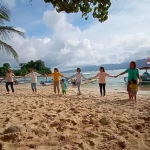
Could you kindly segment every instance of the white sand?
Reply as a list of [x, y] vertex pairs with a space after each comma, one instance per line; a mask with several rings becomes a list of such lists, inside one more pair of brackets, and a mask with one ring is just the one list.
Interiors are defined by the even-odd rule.
[[53, 94], [53, 86], [38, 86], [38, 95], [33, 95], [30, 88], [30, 85], [15, 85], [15, 95], [6, 93], [4, 85], [0, 85], [0, 149], [7, 150], [62, 150], [66, 149], [71, 150], [120, 150], [124, 149], [127, 150], [150, 150], [150, 95], [142, 92], [138, 94], [137, 102], [129, 101], [126, 91], [117, 91], [107, 90], [107, 95], [104, 97], [100, 97], [98, 89], [93, 91], [88, 88], [82, 88], [82, 95], [77, 97], [77, 89], [69, 87], [66, 95], [57, 95]]

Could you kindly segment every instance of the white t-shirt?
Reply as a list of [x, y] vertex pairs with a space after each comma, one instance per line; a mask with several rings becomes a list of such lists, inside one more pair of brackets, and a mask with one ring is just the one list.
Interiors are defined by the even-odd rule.
[[7, 72], [6, 77], [7, 82], [13, 82], [14, 73], [8, 73]]
[[82, 77], [86, 79], [83, 75], [82, 73], [78, 73], [76, 74], [75, 75], [75, 76], [77, 80], [77, 82], [81, 82], [81, 79]]
[[37, 83], [37, 76], [38, 76], [42, 75], [36, 72], [32, 72], [34, 73], [30, 73], [24, 76], [26, 77], [30, 77], [31, 81], [31, 83]]

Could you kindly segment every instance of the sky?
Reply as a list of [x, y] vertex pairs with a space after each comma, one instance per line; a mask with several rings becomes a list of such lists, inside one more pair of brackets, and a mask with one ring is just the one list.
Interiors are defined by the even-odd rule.
[[96, 19], [90, 16], [88, 20], [81, 19], [81, 13], [69, 14], [63, 13], [57, 13], [50, 3], [48, 6], [43, 0], [32, 0], [32, 4], [27, 0], [1, 0], [3, 4], [9, 8], [11, 12], [11, 19], [10, 23], [5, 22], [5, 25], [13, 26], [19, 30], [25, 32], [26, 36], [26, 39], [21, 38], [16, 35], [15, 34], [11, 40], [5, 41], [15, 49], [19, 56], [19, 62], [16, 62], [13, 57], [9, 55], [4, 51], [0, 51], [0, 67], [4, 63], [10, 63], [12, 68], [17, 68], [20, 63], [25, 63], [31, 60], [40, 60], [44, 61], [46, 66], [52, 68], [57, 67], [60, 69], [66, 70], [72, 68], [87, 66], [92, 65], [112, 64], [126, 62], [150, 57], [150, 16], [149, 18], [150, 10], [149, 8], [150, 4], [150, 0], [116, 0], [111, 0], [112, 4], [109, 13], [108, 20], [102, 23], [101, 23]]

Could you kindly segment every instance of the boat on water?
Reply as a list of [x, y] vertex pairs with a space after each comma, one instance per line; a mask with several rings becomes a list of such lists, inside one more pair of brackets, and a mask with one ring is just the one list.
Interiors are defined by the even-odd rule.
[[144, 84], [150, 84], [150, 72], [149, 74], [147, 70], [148, 70], [150, 70], [150, 66], [147, 66], [139, 68], [141, 70], [146, 70], [140, 77], [141, 77], [142, 81], [141, 83]]
[[[83, 79], [82, 78], [81, 85], [85, 84], [94, 83], [98, 80], [97, 79], [87, 80]], [[77, 86], [77, 83], [75, 78], [73, 78], [74, 76], [74, 75], [70, 77], [74, 79], [71, 79], [71, 82], [72, 86]], [[91, 75], [91, 73], [82, 73], [82, 74], [88, 76], [86, 75]]]
[[53, 79], [49, 79], [51, 80], [42, 81], [41, 80], [40, 85], [45, 86], [52, 85], [53, 83]]

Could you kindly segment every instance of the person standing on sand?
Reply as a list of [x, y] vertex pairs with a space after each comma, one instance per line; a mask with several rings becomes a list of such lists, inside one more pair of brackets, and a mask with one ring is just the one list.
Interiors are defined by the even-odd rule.
[[131, 90], [130, 85], [132, 80], [135, 79], [137, 81], [138, 78], [140, 83], [141, 81], [141, 77], [140, 79], [139, 71], [136, 67], [136, 62], [135, 61], [131, 61], [130, 64], [130, 68], [127, 69], [123, 72], [115, 76], [116, 79], [117, 77], [126, 73], [128, 73], [128, 76], [127, 89], [129, 97], [130, 101], [131, 99]]
[[62, 92], [62, 94], [66, 94], [67, 85], [66, 84], [64, 80], [64, 79], [61, 80], [62, 84], [61, 82]]
[[99, 69], [99, 73], [95, 76], [89, 79], [91, 80], [97, 78], [99, 78], [99, 82], [100, 92], [101, 96], [105, 96], [106, 92], [106, 88], [105, 90], [106, 84], [106, 76], [109, 77], [115, 77], [113, 76], [112, 76], [105, 72], [105, 71], [104, 67], [100, 67]]
[[25, 75], [24, 77], [30, 77], [31, 83], [31, 87], [33, 94], [36, 94], [37, 90], [37, 76], [44, 76], [36, 72], [35, 73], [33, 68], [31, 68], [30, 71], [30, 73]]
[[132, 80], [130, 85], [131, 93], [131, 100], [135, 99], [134, 100], [136, 101], [137, 94], [139, 83], [138, 85], [137, 80], [133, 79]]
[[15, 90], [14, 92], [14, 86], [13, 88], [14, 82], [13, 77], [17, 78], [18, 77], [19, 78], [21, 76], [15, 76], [14, 72], [13, 74], [11, 67], [10, 69], [9, 67], [8, 72], [4, 77], [4, 78], [0, 80], [0, 82], [5, 79], [7, 80], [6, 85], [6, 89], [9, 95], [9, 84], [11, 87], [11, 89], [14, 95]]
[[59, 72], [57, 68], [54, 68], [54, 72], [50, 74], [46, 75], [47, 76], [53, 76], [54, 79], [53, 80], [54, 92], [56, 95], [56, 87], [57, 89], [58, 94], [59, 94], [59, 90], [60, 92], [59, 87], [60, 79], [59, 78], [60, 76], [63, 77], [70, 79], [67, 77], [66, 77], [60, 73]]
[[78, 95], [81, 95], [81, 89], [80, 91], [81, 81], [82, 77], [86, 79], [87, 81], [87, 78], [83, 76], [82, 72], [81, 74], [81, 69], [79, 68], [78, 67], [76, 71], [78, 72], [72, 77], [76, 77], [76, 81], [78, 90]]

